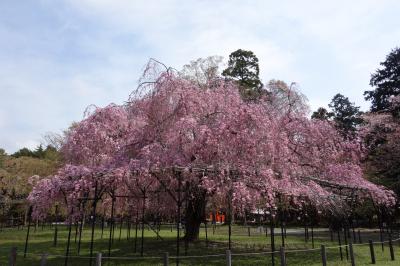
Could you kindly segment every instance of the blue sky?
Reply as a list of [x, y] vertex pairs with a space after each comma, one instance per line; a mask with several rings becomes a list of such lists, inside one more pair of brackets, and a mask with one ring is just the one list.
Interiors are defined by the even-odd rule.
[[233, 51], [239, 48], [251, 50], [259, 57], [263, 82], [273, 78], [298, 83], [302, 92], [306, 95], [313, 110], [320, 106], [326, 106], [334, 94], [341, 92], [365, 110], [370, 106], [363, 98], [363, 91], [369, 88], [369, 77], [393, 47], [400, 46], [400, 20], [398, 16], [400, 1], [188, 1], [135, 1], [75, 0], [67, 1], [45, 0], [26, 1], [2, 0], [0, 4], [0, 146], [10, 153], [25, 146], [31, 148], [41, 143], [46, 132], [60, 132], [73, 122], [82, 119], [85, 108], [91, 104], [104, 106], [112, 102], [119, 104], [127, 100], [129, 93], [135, 88], [144, 65], [151, 56], [177, 69], [191, 60], [212, 55], [222, 55], [225, 59]]

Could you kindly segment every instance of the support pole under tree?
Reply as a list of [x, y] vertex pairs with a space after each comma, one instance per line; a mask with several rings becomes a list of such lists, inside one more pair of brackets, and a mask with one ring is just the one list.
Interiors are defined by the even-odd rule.
[[180, 245], [180, 231], [181, 209], [181, 190], [182, 182], [179, 172], [178, 175], [178, 191], [177, 210], [177, 237], [176, 242], [177, 240], [176, 246], [177, 244], [176, 253], [176, 266], [179, 266]]
[[232, 194], [232, 190], [231, 188], [228, 197], [228, 220], [229, 218], [228, 225], [228, 249], [231, 250], [231, 235], [232, 231], [231, 231], [232, 213], [232, 200], [231, 196]]
[[369, 242], [370, 253], [371, 259], [371, 264], [376, 264], [375, 254], [374, 249], [373, 241], [371, 240], [367, 241]]
[[[71, 215], [70, 215], [69, 219], [68, 234], [67, 245], [65, 257], [64, 266], [67, 266], [68, 264], [68, 260], [70, 248], [70, 244], [71, 236], [72, 226]], [[71, 211], [71, 213], [72, 215], [73, 211]]]
[[57, 246], [58, 234], [58, 212], [59, 208], [58, 203], [55, 208], [55, 222], [54, 235], [53, 246], [55, 247]]
[[315, 248], [314, 241], [314, 228], [312, 224], [311, 226], [311, 232], [312, 246], [313, 250]]
[[114, 243], [115, 229], [116, 226], [115, 217], [112, 222], [112, 234], [111, 243], [113, 244]]
[[280, 212], [280, 219], [281, 233], [281, 237], [282, 247], [285, 247], [285, 243], [284, 228], [284, 219], [283, 214], [284, 216], [282, 209]]
[[[187, 234], [188, 230], [187, 221], [185, 218], [184, 234], [185, 232], [184, 243], [184, 255], [187, 256], [188, 248], [189, 245], [188, 240], [188, 232]], [[185, 210], [189, 209], [188, 208], [188, 204], [189, 205], [188, 201], [186, 201]]]
[[393, 262], [395, 259], [393, 246], [392, 239], [390, 236], [389, 241], [389, 247], [391, 259]]
[[123, 219], [121, 216], [120, 223], [119, 237], [118, 241], [120, 242], [121, 241], [122, 229], [123, 223]]
[[30, 228], [31, 222], [32, 206], [30, 206], [28, 212], [28, 225], [26, 238], [24, 250], [24, 258], [26, 258], [27, 251], [29, 238]]
[[104, 222], [105, 218], [105, 211], [104, 209], [101, 223], [101, 239], [103, 239], [104, 230], [104, 226], [105, 220]]
[[271, 234], [270, 232], [271, 238], [271, 258], [272, 266], [276, 265], [275, 264], [275, 243], [274, 236], [275, 238], [274, 231], [274, 225], [272, 213], [271, 212], [270, 224], [271, 230], [270, 228]]
[[344, 227], [344, 236], [345, 246], [346, 256], [346, 260], [350, 259], [349, 258], [348, 249], [348, 234], [347, 229], [348, 228]]
[[145, 216], [145, 208], [146, 194], [146, 190], [143, 190], [143, 196], [142, 213], [142, 223], [141, 240], [141, 256], [143, 256], [144, 246], [144, 228], [145, 220], [144, 222]]
[[126, 224], [127, 222], [127, 239], [129, 242], [130, 238], [131, 222], [131, 216], [128, 216], [127, 219]]
[[342, 248], [341, 243], [342, 245], [341, 240], [341, 228], [339, 228], [337, 232], [338, 240], [339, 249], [340, 257], [341, 261], [343, 261], [343, 255]]
[[75, 221], [75, 230], [74, 239], [74, 243], [77, 243], [78, 230], [79, 226], [78, 222]]
[[97, 203], [98, 197], [97, 199], [98, 185], [96, 180], [95, 187], [93, 203], [92, 218], [91, 238], [90, 247], [90, 251], [89, 266], [93, 265], [92, 264], [93, 250], [94, 236], [96, 217], [96, 211]]
[[207, 224], [207, 220], [205, 220], [204, 224], [205, 228], [205, 232], [206, 242], [206, 247], [208, 247], [208, 239]]
[[380, 213], [380, 210], [378, 210], [378, 220], [379, 226], [380, 240], [381, 244], [382, 252], [384, 251], [384, 243], [383, 230], [383, 226], [382, 217]]
[[305, 243], [308, 243], [308, 233], [307, 220], [307, 216], [306, 212], [305, 207], [304, 205], [304, 211], [303, 215], [304, 223], [304, 239]]
[[112, 194], [111, 214], [110, 223], [109, 239], [108, 242], [108, 257], [110, 257], [111, 253], [111, 247], [112, 239], [111, 241], [113, 228], [114, 218], [114, 208], [115, 202], [115, 198]]
[[229, 217], [228, 232], [228, 249], [231, 250], [231, 236], [232, 232], [231, 223], [231, 211], [229, 207]]
[[266, 212], [264, 209], [264, 214], [265, 228], [265, 236], [267, 239], [268, 235], [268, 224]]
[[81, 219], [79, 226], [79, 233], [78, 244], [77, 253], [79, 256], [80, 252], [81, 244], [82, 235], [84, 220], [85, 216], [84, 214], [84, 210], [82, 210], [82, 214]]
[[137, 209], [136, 213], [135, 228], [135, 233], [134, 248], [134, 253], [138, 252], [137, 251], [137, 245], [138, 229], [138, 206]]

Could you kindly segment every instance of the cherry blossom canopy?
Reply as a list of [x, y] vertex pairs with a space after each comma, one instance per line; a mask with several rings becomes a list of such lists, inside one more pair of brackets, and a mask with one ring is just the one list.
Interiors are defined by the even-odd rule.
[[176, 211], [172, 202], [180, 182], [185, 188], [189, 198], [197, 197], [200, 190], [204, 192], [204, 198], [215, 204], [224, 205], [229, 195], [234, 208], [241, 210], [245, 208], [272, 208], [278, 195], [286, 195], [295, 206], [305, 199], [317, 207], [322, 205], [326, 207], [335, 192], [318, 180], [354, 188], [359, 199], [372, 198], [378, 204], [393, 205], [395, 201], [393, 193], [364, 179], [360, 164], [363, 154], [363, 147], [359, 139], [344, 139], [329, 122], [309, 119], [302, 102], [296, 102], [297, 96], [292, 90], [284, 93], [288, 100], [276, 99], [276, 94], [266, 94], [257, 101], [246, 101], [241, 98], [238, 88], [234, 83], [222, 80], [213, 80], [206, 89], [177, 76], [171, 70], [157, 73], [153, 82], [145, 82], [140, 88], [140, 93], [135, 93], [123, 106], [113, 105], [96, 109], [74, 127], [68, 135], [62, 148], [66, 163], [55, 176], [31, 179], [35, 186], [29, 198], [34, 206], [34, 215], [46, 215], [52, 203], [64, 204], [71, 212], [78, 211], [76, 207], [83, 198], [93, 194], [96, 186], [98, 198], [103, 198], [103, 208], [107, 209], [109, 202], [106, 197], [111, 194], [132, 196], [132, 201], [128, 198], [118, 198], [116, 205], [122, 211], [129, 211], [144, 190], [159, 191], [158, 195], [146, 198], [146, 205], [158, 212], [167, 215]]

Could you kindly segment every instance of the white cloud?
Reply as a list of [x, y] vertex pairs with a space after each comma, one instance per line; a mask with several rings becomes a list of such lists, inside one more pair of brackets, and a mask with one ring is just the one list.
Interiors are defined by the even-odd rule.
[[19, 149], [20, 148], [24, 147], [32, 150], [35, 149], [39, 144], [40, 146], [40, 142], [36, 140], [24, 140], [22, 141], [17, 141], [15, 144], [15, 148]]

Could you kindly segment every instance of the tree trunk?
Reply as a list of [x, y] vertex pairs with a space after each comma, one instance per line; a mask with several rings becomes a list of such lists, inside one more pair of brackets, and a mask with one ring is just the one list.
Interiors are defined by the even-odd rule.
[[187, 208], [185, 214], [185, 229], [186, 227], [185, 237], [187, 241], [196, 241], [199, 237], [199, 232], [201, 223], [205, 221], [206, 193], [203, 189], [201, 189], [194, 192], [192, 197], [189, 197], [187, 204]]

